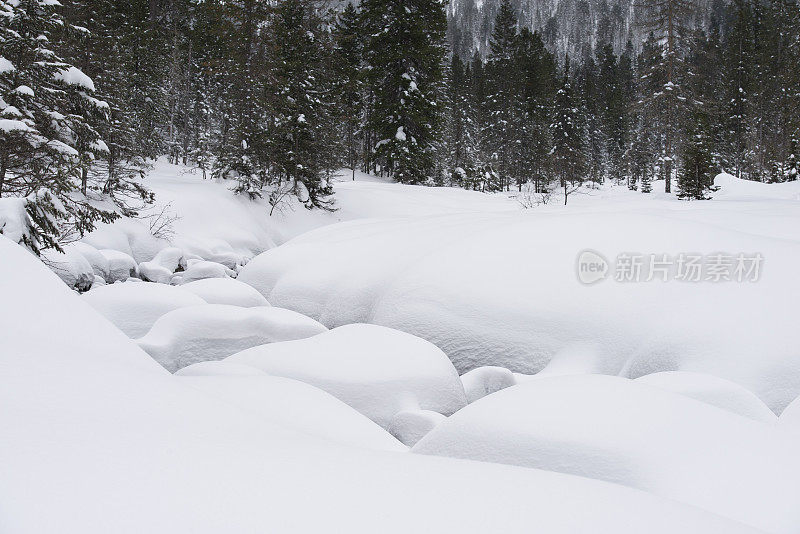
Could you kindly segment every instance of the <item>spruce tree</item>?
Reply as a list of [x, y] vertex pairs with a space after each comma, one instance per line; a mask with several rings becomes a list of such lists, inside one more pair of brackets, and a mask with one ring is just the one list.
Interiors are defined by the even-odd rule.
[[279, 191], [285, 183], [307, 208], [333, 209], [333, 202], [329, 197], [333, 192], [329, 180], [335, 165], [335, 148], [330, 136], [333, 130], [331, 116], [334, 103], [328, 80], [324, 79], [322, 73], [325, 57], [321, 20], [308, 0], [284, 0], [278, 8], [273, 31], [276, 67], [271, 88], [276, 96], [272, 108], [272, 125], [266, 132], [271, 171], [277, 178]]
[[707, 116], [702, 112], [695, 112], [690, 126], [687, 131], [681, 157], [681, 167], [678, 179], [678, 196], [683, 199], [706, 200], [710, 198], [708, 194], [713, 190], [713, 170], [711, 146], [709, 133], [710, 129]]
[[26, 243], [35, 253], [44, 248], [60, 248], [60, 244], [93, 229], [95, 222], [113, 220], [118, 214], [97, 207], [94, 196], [98, 191], [90, 191], [87, 184], [87, 171], [97, 156], [107, 151], [107, 146], [98, 134], [98, 125], [107, 116], [108, 104], [96, 98], [94, 82], [78, 68], [64, 61], [56, 52], [53, 37], [65, 24], [63, 17], [55, 10], [56, 3], [45, 0], [20, 0], [16, 2], [3, 2], [0, 20], [0, 38], [2, 57], [0, 61], [0, 182], [0, 196], [26, 197], [32, 224], [32, 236]]
[[370, 36], [366, 50], [366, 59], [369, 66], [368, 80], [374, 96], [374, 108], [371, 119], [371, 126], [379, 139], [375, 144], [375, 153], [383, 168], [398, 181], [405, 183], [424, 183], [432, 176], [436, 161], [435, 147], [439, 137], [443, 111], [438, 104], [442, 90], [443, 65], [446, 52], [445, 45], [446, 17], [442, 0], [366, 0], [362, 7], [366, 29]]
[[334, 29], [335, 48], [333, 62], [336, 80], [335, 89], [339, 94], [338, 104], [339, 112], [338, 118], [343, 126], [346, 165], [352, 169], [352, 178], [355, 179], [355, 171], [359, 157], [359, 137], [361, 133], [364, 116], [364, 80], [363, 47], [360, 15], [352, 3], [348, 2], [347, 6], [338, 17]]
[[553, 143], [552, 157], [553, 161], [553, 168], [563, 190], [565, 206], [567, 203], [568, 197], [575, 187], [584, 181], [587, 167], [586, 162], [586, 135], [585, 130], [581, 122], [576, 100], [571, 83], [569, 57], [567, 56], [565, 62], [562, 83], [556, 95], [555, 104], [554, 118], [551, 128]]

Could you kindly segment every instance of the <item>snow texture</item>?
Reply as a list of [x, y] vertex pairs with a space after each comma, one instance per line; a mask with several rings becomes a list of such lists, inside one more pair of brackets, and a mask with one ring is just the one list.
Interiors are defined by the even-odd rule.
[[158, 318], [169, 312], [188, 306], [203, 306], [206, 302], [194, 294], [177, 287], [159, 284], [126, 282], [113, 284], [95, 288], [82, 296], [84, 300], [130, 338], [137, 338], [146, 334]]
[[403, 332], [373, 325], [355, 324], [340, 327], [320, 335], [303, 340], [262, 346], [243, 351], [228, 358], [230, 362], [251, 365], [271, 374], [301, 380], [329, 392], [385, 428], [389, 428], [396, 413], [405, 410], [429, 410], [448, 415], [466, 405], [466, 398], [456, 371], [444, 353], [429, 342]]
[[205, 304], [201, 306], [183, 307], [167, 313], [157, 319], [146, 335], [138, 339], [138, 345], [167, 369], [172, 372], [193, 363], [212, 360], [219, 360], [248, 348], [275, 342], [301, 339], [325, 332], [326, 328], [314, 320], [292, 311], [280, 308], [266, 307], [245, 308], [220, 304]]
[[730, 381], [706, 374], [676, 371], [649, 374], [635, 380], [639, 382], [689, 397], [749, 418], [766, 423], [775, 423], [777, 419], [776, 415], [754, 394], [746, 389]]
[[773, 533], [793, 533], [800, 522], [800, 460], [796, 455], [797, 442], [776, 425], [760, 423], [692, 399], [623, 378], [597, 375], [542, 378], [503, 390], [471, 404], [447, 419], [414, 447], [414, 452], [525, 466], [579, 475], [633, 487], [708, 510]]

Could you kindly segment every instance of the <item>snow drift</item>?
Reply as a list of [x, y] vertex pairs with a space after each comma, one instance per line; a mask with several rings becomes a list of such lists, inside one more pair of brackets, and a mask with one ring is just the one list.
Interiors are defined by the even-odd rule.
[[81, 296], [85, 301], [131, 338], [138, 338], [147, 333], [158, 318], [167, 313], [188, 306], [204, 305], [205, 301], [194, 294], [177, 287], [160, 284], [125, 282], [96, 288]]
[[796, 455], [797, 443], [777, 426], [760, 423], [694, 400], [623, 378], [598, 375], [543, 378], [502, 390], [467, 406], [443, 422], [416, 444], [414, 452], [526, 466], [579, 475], [637, 488], [727, 516], [769, 532], [786, 533], [795, 532], [800, 521], [800, 460]]
[[181, 308], [165, 314], [156, 321], [146, 335], [137, 340], [139, 346], [167, 369], [173, 372], [190, 364], [210, 360], [219, 360], [248, 348], [275, 342], [301, 339], [325, 332], [326, 328], [317, 322], [296, 312], [280, 308], [268, 307], [241, 308], [237, 306], [218, 304], [207, 304], [200, 306]]
[[229, 357], [226, 361], [254, 366], [270, 374], [292, 378], [317, 386], [345, 402], [385, 428], [389, 428], [396, 413], [405, 410], [429, 410], [449, 415], [467, 404], [464, 391], [456, 371], [443, 352], [427, 341], [402, 332], [374, 325], [355, 324], [340, 327], [320, 335], [297, 341], [255, 347]]

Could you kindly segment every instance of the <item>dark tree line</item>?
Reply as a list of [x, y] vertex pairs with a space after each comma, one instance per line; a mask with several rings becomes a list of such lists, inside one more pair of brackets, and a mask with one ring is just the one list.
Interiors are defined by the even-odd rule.
[[155, 157], [167, 155], [173, 162], [194, 166], [202, 176], [230, 180], [233, 190], [253, 197], [266, 196], [273, 205], [292, 195], [309, 208], [333, 209], [331, 175], [341, 166], [388, 175], [404, 183], [453, 185], [486, 191], [528, 187], [539, 193], [561, 187], [566, 196], [581, 183], [611, 181], [649, 193], [654, 179], [677, 184], [681, 197], [706, 198], [715, 172], [723, 170], [753, 181], [796, 180], [800, 147], [800, 11], [796, 0], [715, 0], [710, 17], [697, 17], [689, 0], [642, 0], [636, 22], [650, 34], [643, 43], [630, 43], [619, 52], [602, 38], [579, 57], [555, 57], [546, 38], [523, 27], [509, 1], [500, 4], [486, 56], [463, 57], [450, 53], [445, 38], [447, 26], [443, 0], [368, 0], [336, 10], [315, 0], [71, 0], [62, 5], [46, 0], [0, 0], [0, 195], [24, 198], [32, 222], [33, 248], [56, 246], [67, 237], [90, 230], [96, 222], [134, 213], [153, 199], [140, 180]]

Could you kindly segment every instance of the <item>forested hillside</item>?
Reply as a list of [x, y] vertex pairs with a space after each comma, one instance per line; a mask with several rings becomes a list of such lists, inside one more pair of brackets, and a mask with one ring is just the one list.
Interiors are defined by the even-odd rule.
[[458, 0], [366, 0], [359, 5], [330, 5], [310, 0], [187, 0], [114, 2], [105, 0], [0, 0], [0, 196], [18, 198], [32, 220], [24, 239], [31, 249], [55, 247], [91, 229], [96, 222], [134, 214], [153, 200], [144, 177], [151, 162], [160, 156], [198, 168], [201, 177], [229, 180], [236, 193], [268, 198], [273, 206], [293, 194], [308, 208], [336, 209], [329, 178], [338, 167], [358, 168], [406, 183], [459, 186], [484, 191], [529, 187], [538, 194], [559, 186], [566, 195], [584, 181], [612, 181], [647, 194], [658, 178], [683, 198], [706, 199], [716, 172], [725, 171], [749, 180], [772, 182], [797, 179], [800, 146], [800, 13], [796, 0], [715, 0], [711, 6], [689, 0], [613, 4], [589, 2], [474, 3]]

